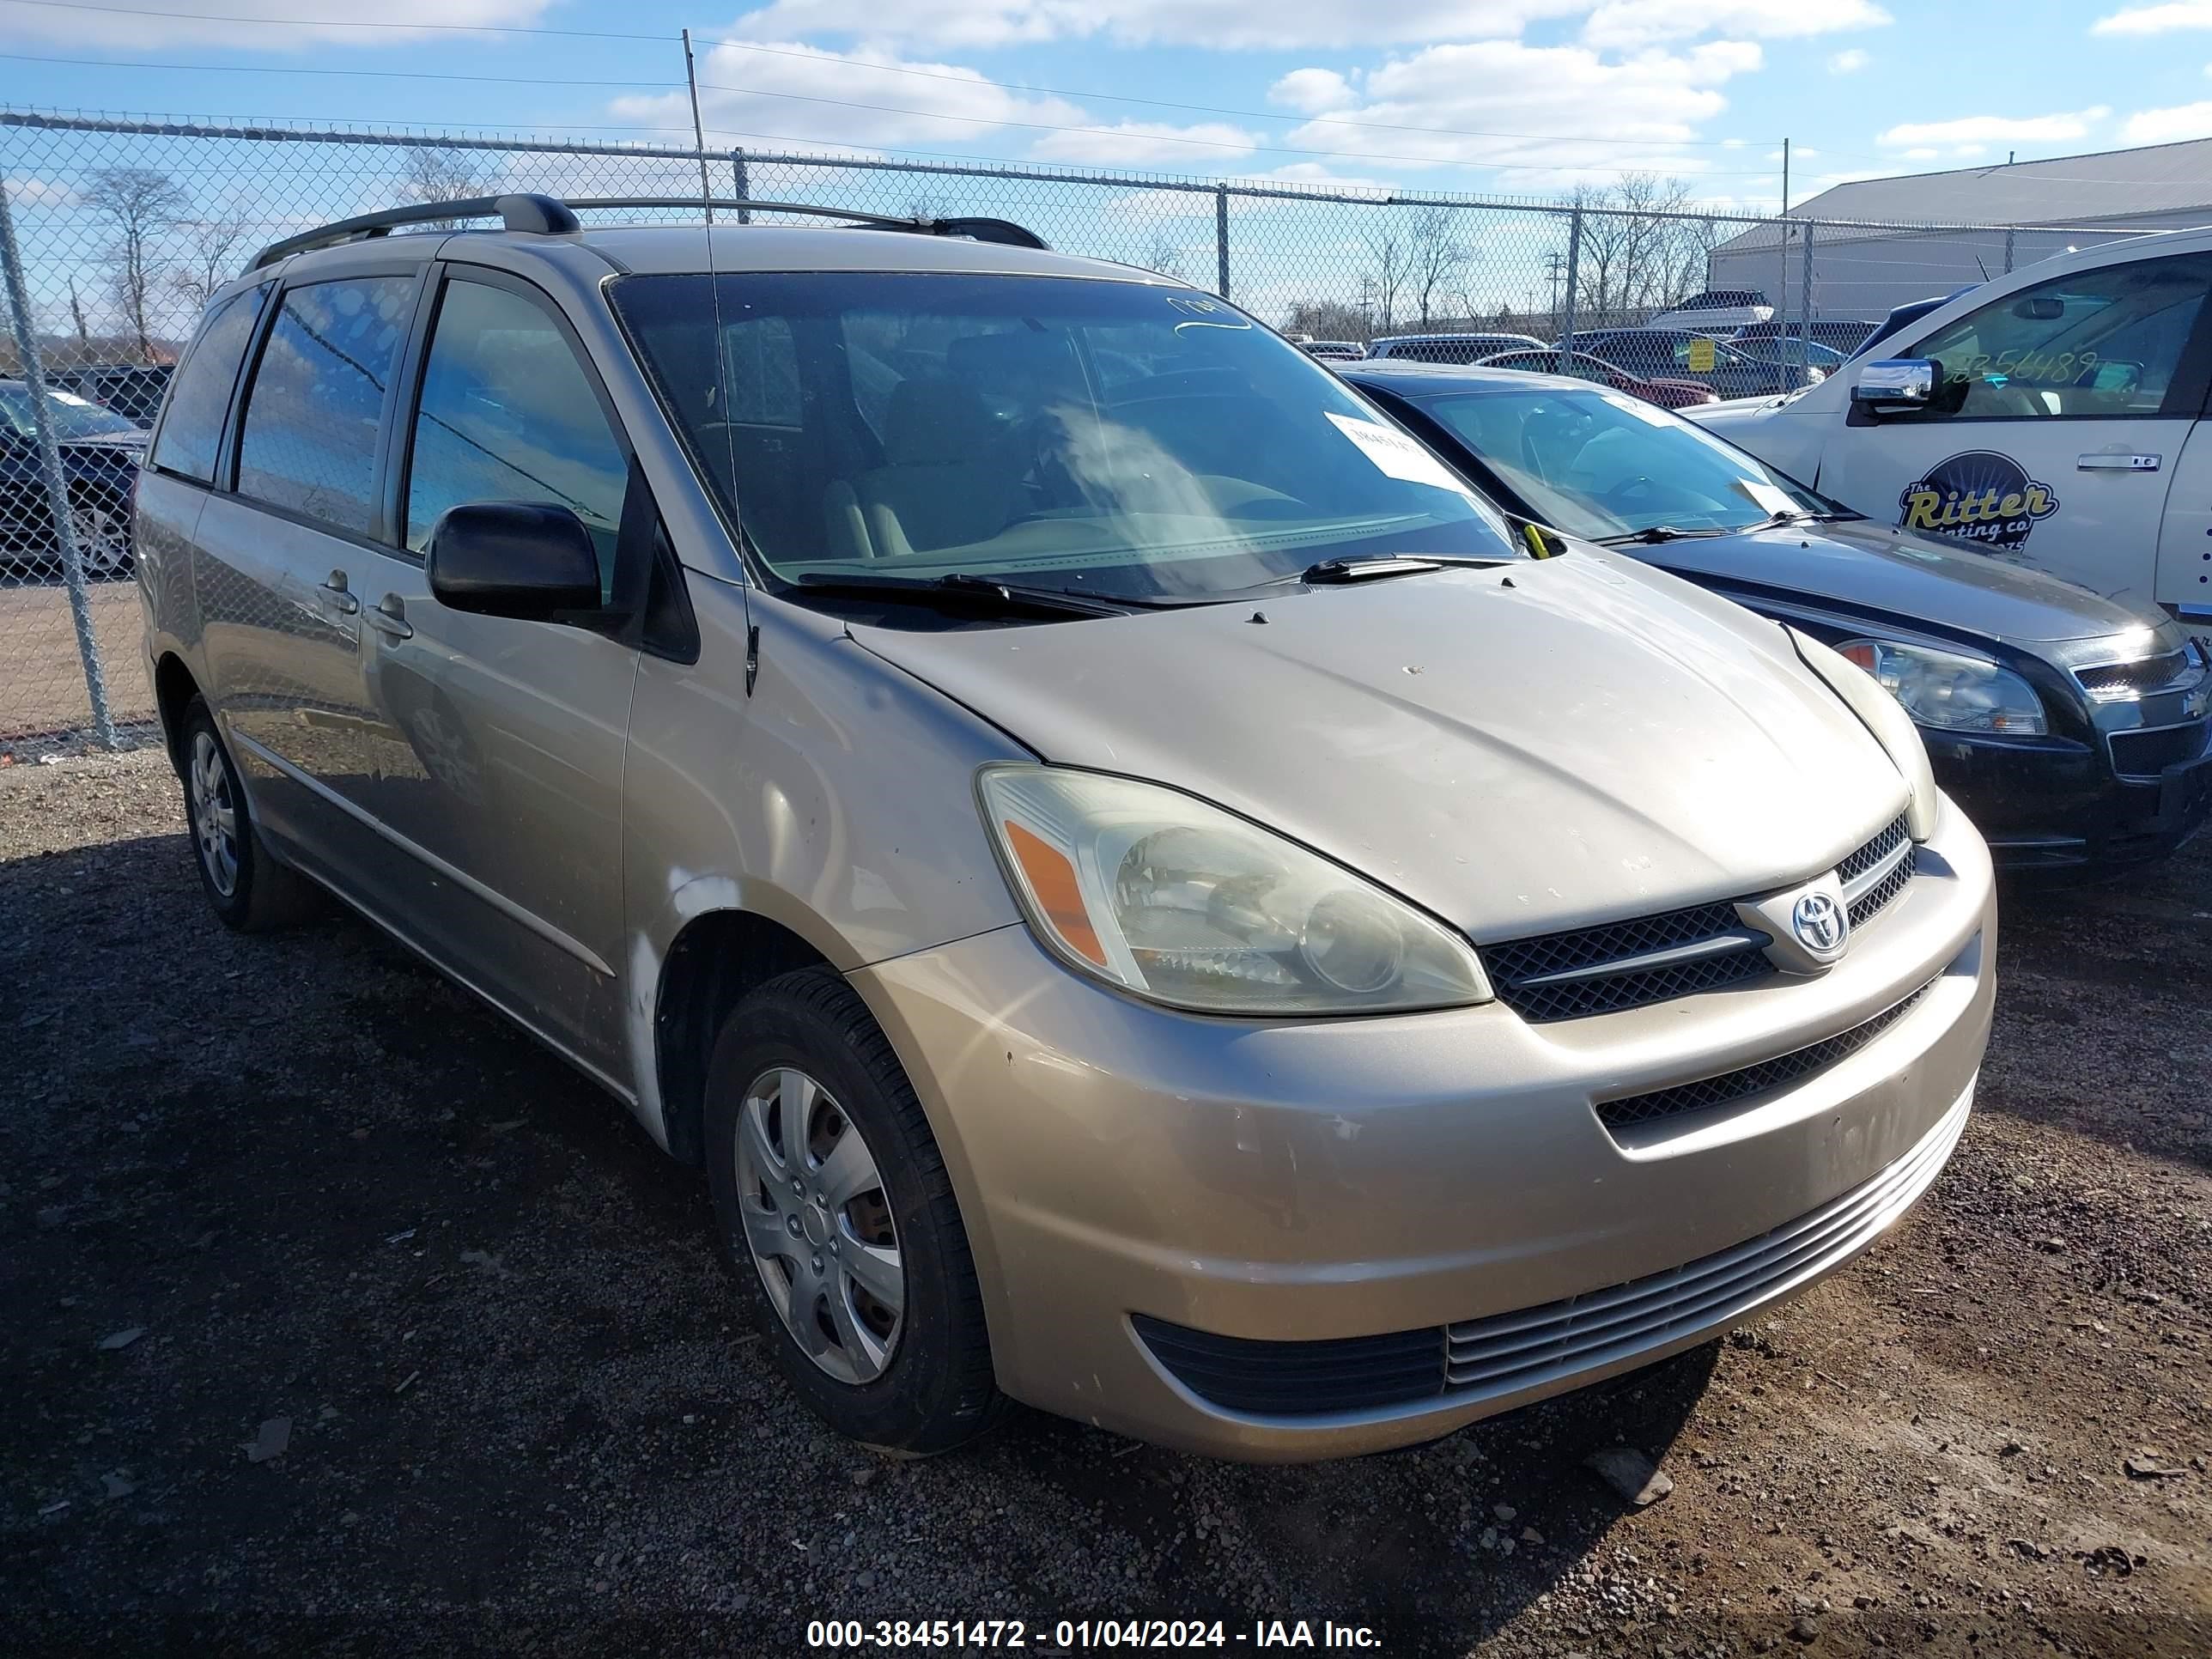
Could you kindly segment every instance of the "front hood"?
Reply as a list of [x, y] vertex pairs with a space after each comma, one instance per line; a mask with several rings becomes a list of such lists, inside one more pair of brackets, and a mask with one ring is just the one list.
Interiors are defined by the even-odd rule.
[[1814, 388], [1810, 386], [1778, 394], [1770, 392], [1723, 399], [1680, 411], [1701, 425], [1723, 430], [1750, 422], [1755, 422], [1788, 405]]
[[1826, 600], [1849, 611], [2026, 644], [2105, 638], [2157, 629], [2166, 619], [2054, 577], [2008, 564], [1990, 556], [1860, 520], [1826, 525], [1778, 527], [1637, 548], [1637, 557], [1686, 577], [1760, 588], [1780, 598], [1797, 597], [1816, 605]]
[[1453, 570], [1124, 618], [930, 634], [853, 625], [857, 641], [1001, 726], [1046, 759], [1173, 784], [1280, 830], [1399, 891], [1484, 942], [1780, 887], [1826, 869], [1902, 811], [1905, 787], [1885, 752], [1771, 623], [1662, 574], [1580, 547], [1565, 557], [1485, 570]]
[[149, 434], [143, 430], [130, 433], [86, 436], [58, 441], [58, 447], [64, 454], [75, 454], [108, 459], [122, 464], [134, 463], [142, 459]]

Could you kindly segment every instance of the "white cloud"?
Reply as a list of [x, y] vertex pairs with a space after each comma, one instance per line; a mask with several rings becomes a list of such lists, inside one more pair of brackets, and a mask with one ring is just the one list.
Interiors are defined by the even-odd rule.
[[1270, 101], [1309, 115], [1318, 115], [1346, 108], [1357, 102], [1358, 94], [1342, 73], [1325, 68], [1303, 68], [1286, 74], [1271, 86], [1267, 94]]
[[2098, 19], [2093, 26], [2093, 34], [2148, 35], [2181, 30], [2212, 29], [2212, 0], [2179, 0], [2176, 3], [2126, 9]]
[[223, 0], [221, 19], [193, 15], [206, 0], [134, 0], [131, 13], [40, 7], [0, 7], [0, 38], [38, 40], [77, 47], [119, 47], [140, 50], [179, 45], [282, 50], [326, 44], [387, 46], [421, 36], [402, 27], [355, 27], [348, 24], [368, 15], [386, 24], [516, 26], [538, 22], [549, 0], [388, 0], [371, 9], [353, 0]]
[[1856, 73], [1868, 66], [1871, 60], [1869, 54], [1863, 49], [1852, 48], [1834, 54], [1827, 61], [1827, 69], [1833, 75], [1848, 75]]
[[[1383, 64], [1365, 76], [1361, 103], [1344, 113], [1347, 120], [1390, 124], [1387, 129], [1317, 120], [1295, 130], [1284, 143], [1366, 156], [1380, 165], [1404, 165], [1401, 159], [1510, 167], [1511, 188], [1533, 191], [1633, 171], [1687, 175], [1709, 167], [1709, 158], [1681, 148], [1727, 106], [1720, 85], [1762, 64], [1761, 48], [1750, 42], [1712, 42], [1675, 54], [1655, 50], [1615, 63], [1582, 46], [1534, 47], [1512, 40], [1434, 46]], [[1548, 134], [1574, 137], [1528, 137], [1495, 135]]]
[[1905, 149], [1902, 154], [1902, 160], [1923, 161], [1938, 159], [1942, 154], [1942, 150], [1931, 146], [1917, 146]]
[[2001, 143], [2048, 143], [2079, 140], [2112, 113], [2108, 107], [2098, 106], [2081, 111], [2030, 117], [1973, 116], [1938, 122], [1902, 124], [1879, 134], [1875, 142], [1885, 147], [1962, 146]]
[[1656, 43], [1715, 33], [1727, 39], [1799, 37], [1886, 25], [1891, 15], [1869, 0], [1605, 0], [1589, 16], [1582, 33], [1585, 42], [1606, 49], [1633, 49]]
[[1039, 160], [1056, 162], [1131, 166], [1172, 162], [1178, 168], [1212, 171], [1256, 148], [1260, 141], [1251, 133], [1228, 123], [1202, 123], [1188, 125], [1128, 121], [1114, 124], [1095, 124], [1085, 132], [1049, 132], [1037, 137], [1030, 152]]
[[[711, 143], [717, 135], [843, 150], [890, 146], [934, 148], [975, 141], [1014, 123], [1087, 125], [1085, 112], [1060, 100], [1022, 97], [969, 68], [944, 64], [909, 62], [872, 48], [842, 53], [798, 44], [779, 43], [776, 56], [717, 46], [698, 61], [700, 105]], [[689, 125], [690, 108], [684, 93], [617, 98], [610, 107], [617, 118], [639, 125]], [[868, 65], [921, 70], [925, 75], [868, 74]]]
[[37, 207], [63, 207], [70, 205], [76, 199], [74, 187], [64, 182], [33, 177], [9, 177], [5, 179], [5, 186], [10, 203], [17, 209]]
[[868, 41], [925, 42], [935, 46], [994, 47], [1058, 39], [1102, 36], [1128, 45], [1186, 45], [1257, 50], [1512, 38], [1531, 20], [1585, 11], [1590, 0], [774, 0], [740, 19], [738, 28], [754, 39], [840, 33]]
[[2182, 106], [2143, 110], [2130, 116], [2123, 127], [2123, 140], [2129, 144], [2151, 144], [2212, 137], [2212, 102], [2198, 102]]

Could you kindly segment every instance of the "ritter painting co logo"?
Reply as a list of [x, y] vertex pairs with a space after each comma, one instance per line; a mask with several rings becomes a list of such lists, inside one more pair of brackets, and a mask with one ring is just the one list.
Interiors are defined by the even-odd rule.
[[1906, 486], [1899, 495], [1900, 528], [1973, 540], [1996, 549], [2017, 549], [2026, 542], [2037, 522], [2056, 512], [2061, 502], [2048, 485], [2033, 479], [2012, 459], [1993, 452], [1971, 451], [1951, 456], [1930, 468], [1923, 477]]

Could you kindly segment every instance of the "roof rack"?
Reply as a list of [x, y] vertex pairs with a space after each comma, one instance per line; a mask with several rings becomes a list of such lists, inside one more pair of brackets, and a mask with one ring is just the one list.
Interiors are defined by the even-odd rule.
[[297, 252], [390, 234], [394, 228], [474, 218], [499, 217], [505, 230], [546, 234], [572, 234], [583, 228], [574, 210], [690, 208], [788, 214], [836, 219], [859, 227], [948, 236], [1042, 250], [1048, 246], [1033, 232], [1010, 221], [988, 217], [890, 216], [810, 204], [697, 196], [668, 196], [580, 198], [570, 203], [536, 192], [511, 194], [392, 207], [334, 222], [268, 244], [256, 255], [251, 268], [259, 270]]

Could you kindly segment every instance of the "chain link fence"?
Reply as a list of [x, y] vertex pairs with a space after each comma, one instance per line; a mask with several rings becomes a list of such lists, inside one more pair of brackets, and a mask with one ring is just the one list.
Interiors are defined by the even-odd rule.
[[[0, 336], [0, 744], [86, 731], [113, 742], [143, 733], [153, 714], [131, 569], [129, 498], [145, 430], [207, 298], [272, 240], [384, 206], [532, 191], [569, 198], [711, 194], [921, 216], [988, 216], [1024, 223], [1057, 250], [1140, 265], [1221, 293], [1286, 333], [1458, 362], [1475, 349], [1465, 342], [1404, 343], [1406, 336], [1518, 335], [1545, 344], [1599, 330], [1639, 327], [1701, 290], [1755, 290], [1772, 315], [1720, 354], [1623, 366], [1705, 379], [1723, 396], [1786, 389], [1830, 361], [1820, 349], [1901, 302], [1941, 293], [2132, 228], [1845, 224], [1699, 210], [1674, 191], [1634, 180], [1565, 203], [994, 164], [472, 137], [401, 131], [212, 124], [0, 110], [9, 326]], [[622, 211], [623, 221], [696, 219], [689, 208]]]

